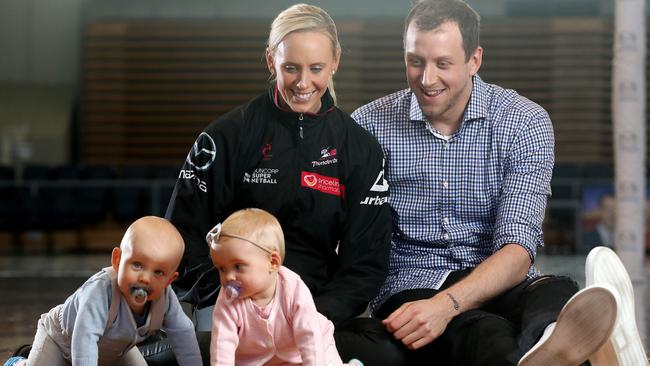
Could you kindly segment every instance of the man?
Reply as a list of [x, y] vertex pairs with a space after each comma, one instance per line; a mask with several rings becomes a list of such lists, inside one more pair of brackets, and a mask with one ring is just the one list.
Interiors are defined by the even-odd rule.
[[411, 365], [577, 365], [586, 360], [608, 340], [616, 319], [616, 290], [611, 286], [597, 284], [579, 292], [575, 282], [565, 277], [541, 276], [533, 265], [537, 247], [543, 245], [542, 226], [554, 161], [554, 137], [550, 117], [541, 107], [513, 91], [483, 82], [477, 74], [482, 62], [482, 49], [479, 45], [479, 15], [461, 0], [427, 0], [416, 3], [406, 19], [404, 38], [404, 57], [409, 88], [384, 97], [356, 110], [351, 116], [378, 138], [386, 157], [386, 178], [389, 182], [393, 225], [389, 274], [377, 297], [370, 304], [373, 315], [382, 319], [394, 338], [404, 344]]

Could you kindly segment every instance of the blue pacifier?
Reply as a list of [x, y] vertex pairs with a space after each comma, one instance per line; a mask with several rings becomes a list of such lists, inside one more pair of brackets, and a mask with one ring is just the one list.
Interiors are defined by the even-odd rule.
[[130, 294], [132, 298], [134, 303], [137, 305], [143, 305], [147, 302], [148, 294], [148, 290], [142, 287], [133, 287], [131, 288], [131, 292]]

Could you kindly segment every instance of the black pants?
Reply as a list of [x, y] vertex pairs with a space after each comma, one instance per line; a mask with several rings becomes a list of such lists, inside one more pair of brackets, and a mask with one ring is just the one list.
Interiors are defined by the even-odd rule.
[[[525, 281], [491, 301], [481, 308], [465, 312], [455, 317], [441, 336], [428, 345], [415, 351], [406, 349], [407, 365], [460, 365], [464, 366], [479, 365], [516, 365], [525, 352], [531, 348], [541, 336], [546, 326], [555, 321], [564, 304], [579, 290], [576, 282], [567, 277], [551, 276], [543, 276], [538, 278]], [[462, 279], [470, 271], [458, 271], [449, 275], [440, 290], [422, 289], [403, 291], [389, 298], [376, 312], [377, 317], [384, 319], [404, 303], [431, 297]]]
[[[158, 332], [157, 334], [138, 344], [138, 348], [149, 366], [178, 366], [175, 356], [168, 338], [162, 332]], [[210, 341], [210, 332], [196, 332], [196, 336], [198, 341], [201, 352], [203, 365], [210, 365], [210, 357], [209, 353]]]
[[[415, 351], [408, 349], [388, 332], [380, 321], [406, 302], [429, 298], [452, 285], [467, 275], [469, 271], [452, 272], [439, 290], [423, 289], [404, 291], [389, 298], [376, 312], [376, 318], [355, 318], [337, 325], [334, 336], [337, 348], [344, 362], [357, 357], [367, 366], [433, 365], [437, 366], [516, 365], [521, 356], [537, 342], [546, 326], [555, 320], [563, 306], [578, 289], [577, 283], [567, 277], [545, 276], [525, 281], [491, 301], [482, 308], [468, 311], [459, 315], [452, 320], [443, 334], [427, 346]], [[166, 339], [139, 346], [149, 365], [177, 365]], [[205, 366], [209, 364], [210, 332], [196, 332]]]
[[[396, 341], [383, 325], [379, 319], [371, 318], [353, 318], [337, 326], [334, 335], [337, 348], [344, 362], [352, 358], [357, 358], [363, 361], [364, 366], [401, 366], [406, 364], [406, 347]], [[177, 365], [175, 358], [168, 340], [162, 334], [139, 344], [138, 347], [149, 365], [162, 366], [168, 366]], [[197, 337], [204, 365], [209, 365], [210, 345], [210, 332], [196, 332]]]

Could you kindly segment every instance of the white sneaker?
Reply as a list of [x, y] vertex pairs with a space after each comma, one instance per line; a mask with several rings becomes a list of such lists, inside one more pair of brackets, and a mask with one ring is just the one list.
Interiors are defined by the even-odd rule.
[[642, 341], [637, 329], [635, 317], [635, 298], [631, 280], [623, 264], [615, 253], [609, 248], [600, 246], [591, 250], [586, 259], [586, 285], [603, 284], [608, 284], [614, 287], [619, 294], [618, 319], [608, 342], [589, 359], [592, 366], [645, 366], [649, 365]]
[[598, 284], [584, 289], [576, 293], [565, 305], [558, 316], [555, 324], [546, 329], [542, 337], [519, 361], [518, 366], [575, 366], [585, 361], [605, 343], [609, 338], [616, 321], [617, 303], [615, 291], [611, 286]]

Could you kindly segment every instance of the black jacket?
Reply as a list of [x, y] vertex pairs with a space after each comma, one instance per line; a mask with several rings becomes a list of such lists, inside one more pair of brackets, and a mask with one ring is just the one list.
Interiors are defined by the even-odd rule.
[[276, 90], [273, 86], [267, 94], [262, 95], [218, 118], [201, 133], [189, 153], [177, 181], [166, 216], [180, 231], [185, 241], [185, 252], [174, 287], [180, 299], [203, 307], [215, 304], [220, 277], [211, 262], [205, 236], [210, 229], [238, 209], [250, 207], [262, 208], [275, 215], [283, 227], [286, 243], [285, 265], [299, 274], [312, 292], [318, 310], [335, 323], [348, 319], [364, 311], [367, 303], [376, 294], [386, 275], [391, 228], [390, 210], [387, 203], [388, 186], [383, 176], [383, 154], [375, 139], [334, 105], [329, 92], [323, 96], [320, 114], [299, 114], [278, 108]]

